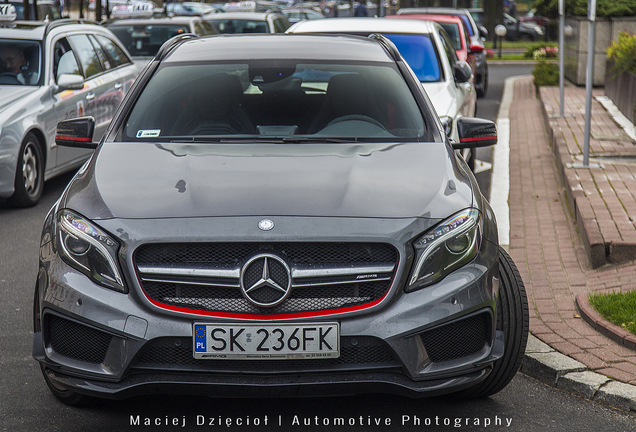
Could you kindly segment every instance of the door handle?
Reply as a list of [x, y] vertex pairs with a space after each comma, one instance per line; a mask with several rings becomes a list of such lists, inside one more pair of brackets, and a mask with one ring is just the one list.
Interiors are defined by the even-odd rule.
[[122, 88], [122, 83], [119, 82], [114, 85], [114, 86], [116, 90], [118, 90]]
[[92, 101], [95, 97], [95, 94], [93, 93], [88, 93], [86, 96], [86, 100], [88, 101]]

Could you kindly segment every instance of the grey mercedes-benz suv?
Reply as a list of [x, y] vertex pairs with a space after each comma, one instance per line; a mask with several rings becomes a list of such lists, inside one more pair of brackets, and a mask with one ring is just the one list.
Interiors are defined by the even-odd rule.
[[96, 147], [94, 155], [75, 176], [47, 216], [43, 230], [34, 305], [34, 355], [53, 394], [68, 405], [80, 405], [95, 399], [162, 393], [212, 396], [291, 396], [381, 392], [423, 397], [451, 393], [464, 397], [489, 396], [505, 387], [518, 370], [527, 340], [528, 314], [524, 285], [513, 262], [499, 246], [495, 218], [467, 165], [454, 149], [495, 144], [496, 132], [493, 122], [469, 117], [458, 120], [460, 142], [450, 142], [417, 78], [391, 42], [383, 36], [303, 35], [233, 35], [202, 37], [185, 35], [169, 40], [137, 79], [100, 142], [92, 143], [94, 119], [87, 117], [59, 122], [56, 135], [57, 145]]

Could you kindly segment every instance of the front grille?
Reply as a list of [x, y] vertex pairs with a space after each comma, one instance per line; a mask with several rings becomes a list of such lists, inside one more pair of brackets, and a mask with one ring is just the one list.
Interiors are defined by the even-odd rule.
[[[141, 246], [135, 253], [134, 260], [143, 290], [148, 298], [161, 305], [188, 309], [193, 312], [212, 312], [236, 314], [269, 315], [322, 311], [361, 306], [372, 304], [385, 296], [389, 289], [397, 268], [398, 254], [395, 248], [389, 244], [367, 243], [187, 243], [183, 244], [149, 244]], [[240, 285], [241, 269], [250, 258], [263, 253], [274, 255], [289, 266], [291, 273], [291, 292], [283, 302], [273, 307], [258, 307], [244, 297]], [[285, 280], [286, 269], [274, 260], [269, 261], [269, 270], [274, 281]], [[275, 290], [264, 288], [252, 297], [263, 303], [272, 302], [279, 294]], [[249, 286], [261, 277], [258, 268], [247, 266], [244, 281]]]
[[472, 355], [481, 351], [487, 343], [491, 319], [489, 313], [480, 313], [422, 333], [420, 335], [429, 358], [433, 362], [440, 362], [458, 359]]
[[278, 251], [285, 255], [293, 265], [308, 264], [361, 263], [394, 262], [397, 258], [397, 251], [389, 244], [365, 243], [245, 243], [191, 243], [169, 244], [149, 244], [141, 246], [135, 253], [135, 259], [138, 264], [162, 263], [166, 264], [189, 263], [203, 264], [210, 263], [231, 265], [236, 264], [241, 264], [257, 252], [266, 251]]
[[192, 338], [158, 338], [151, 341], [143, 348], [140, 355], [133, 363], [133, 368], [138, 370], [142, 369], [184, 371], [195, 371], [240, 373], [267, 373], [308, 372], [342, 370], [360, 370], [394, 368], [400, 368], [401, 364], [394, 356], [393, 352], [382, 340], [371, 337], [341, 337], [341, 357], [330, 359], [273, 360], [240, 360], [194, 359], [193, 354]]
[[65, 357], [86, 362], [98, 364], [103, 362], [112, 338], [112, 335], [55, 315], [46, 315], [46, 320], [47, 324], [45, 328], [48, 329], [48, 338], [51, 348], [58, 354]]

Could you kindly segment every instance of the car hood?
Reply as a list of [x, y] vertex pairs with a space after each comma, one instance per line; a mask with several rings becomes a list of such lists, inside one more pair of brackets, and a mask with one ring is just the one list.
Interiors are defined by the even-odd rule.
[[455, 96], [451, 90], [448, 83], [444, 82], [436, 82], [434, 83], [422, 83], [423, 87], [428, 95], [433, 105], [438, 116], [449, 116], [454, 118], [457, 110], [457, 105], [454, 100]]
[[37, 91], [40, 87], [32, 86], [26, 86], [0, 85], [0, 113], [11, 107], [13, 110], [15, 107], [15, 103], [23, 99], [33, 93]]
[[349, 144], [190, 144], [104, 143], [87, 165], [80, 170], [62, 197], [61, 207], [71, 208], [92, 219], [123, 218], [150, 218], [260, 216], [369, 217], [378, 218], [446, 217], [472, 204], [472, 190], [470, 180], [458, 166], [449, 146], [439, 143]]

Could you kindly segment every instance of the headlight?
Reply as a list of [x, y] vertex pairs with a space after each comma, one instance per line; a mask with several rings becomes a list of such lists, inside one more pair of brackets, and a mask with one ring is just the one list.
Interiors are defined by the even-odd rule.
[[544, 31], [542, 27], [538, 26], [537, 27], [536, 25], [535, 30], [539, 35], [543, 35], [544, 33]]
[[85, 218], [69, 210], [60, 210], [56, 216], [57, 227], [56, 248], [64, 261], [74, 268], [83, 273], [97, 283], [107, 287], [122, 292], [126, 290], [117, 261], [117, 254], [120, 244], [108, 234]]
[[451, 272], [473, 260], [480, 248], [481, 240], [480, 213], [475, 209], [466, 209], [443, 222], [418, 239], [413, 244], [416, 252], [415, 263], [406, 291], [408, 292], [425, 287], [439, 281]]

